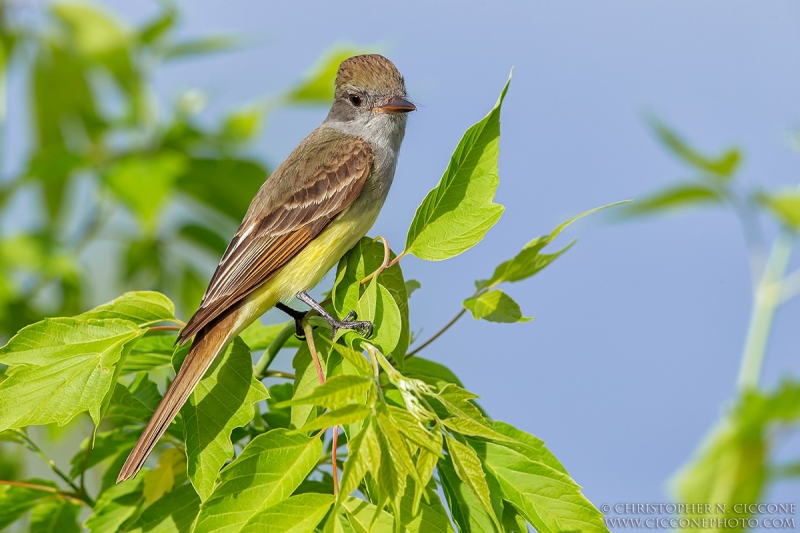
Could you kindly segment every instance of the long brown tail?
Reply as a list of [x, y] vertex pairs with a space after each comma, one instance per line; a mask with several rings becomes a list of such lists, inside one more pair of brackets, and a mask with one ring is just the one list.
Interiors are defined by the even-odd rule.
[[209, 327], [202, 330], [196, 335], [191, 348], [177, 374], [127, 459], [120, 472], [116, 482], [123, 481], [136, 475], [157, 443], [188, 398], [215, 358], [223, 349], [235, 333], [233, 329], [239, 314], [238, 310], [232, 312]]

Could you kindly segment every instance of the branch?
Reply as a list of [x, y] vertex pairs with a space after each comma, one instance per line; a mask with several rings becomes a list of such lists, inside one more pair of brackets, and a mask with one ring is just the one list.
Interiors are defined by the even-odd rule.
[[56, 494], [64, 499], [69, 500], [82, 505], [91, 506], [87, 501], [78, 497], [79, 495], [71, 493], [63, 492], [56, 488], [44, 485], [7, 480], [0, 480], [0, 485], [5, 485], [14, 486], [22, 488], [26, 488]]
[[440, 330], [428, 340], [424, 343], [412, 351], [408, 353], [404, 358], [407, 359], [413, 356], [429, 345], [437, 339], [451, 327], [465, 314], [467, 310], [463, 307], [460, 312], [449, 322]]

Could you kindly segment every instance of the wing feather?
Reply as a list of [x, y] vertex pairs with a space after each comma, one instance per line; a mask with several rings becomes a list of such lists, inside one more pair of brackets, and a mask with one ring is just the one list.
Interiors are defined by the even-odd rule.
[[[222, 258], [210, 282], [199, 308], [179, 335], [178, 341], [182, 344], [258, 288], [301, 251], [340, 213], [352, 203], [360, 192], [372, 167], [373, 153], [368, 143], [359, 137], [346, 136], [329, 131], [307, 139], [273, 174], [262, 187]], [[308, 148], [303, 149], [308, 142], [314, 146], [310, 154]]]

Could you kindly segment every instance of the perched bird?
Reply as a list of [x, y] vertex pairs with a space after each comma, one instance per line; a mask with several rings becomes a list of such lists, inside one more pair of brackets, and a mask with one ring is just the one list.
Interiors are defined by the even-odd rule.
[[306, 293], [371, 229], [386, 198], [393, 179], [408, 113], [417, 109], [407, 98], [404, 80], [392, 62], [380, 55], [360, 55], [342, 61], [336, 77], [334, 101], [326, 120], [306, 137], [260, 188], [212, 277], [198, 309], [177, 337], [182, 345], [194, 336], [194, 341], [178, 373], [127, 459], [118, 477], [118, 483], [135, 475], [216, 357], [239, 333], [271, 308], [278, 307], [298, 320], [305, 314], [285, 305], [295, 297], [317, 311], [334, 328], [356, 329], [369, 336], [373, 326], [368, 322], [356, 320], [352, 312], [341, 321], [333, 317]]

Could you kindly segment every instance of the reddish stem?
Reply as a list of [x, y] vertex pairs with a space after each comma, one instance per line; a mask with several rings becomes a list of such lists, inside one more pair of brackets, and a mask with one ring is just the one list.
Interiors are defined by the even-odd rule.
[[338, 436], [338, 426], [333, 426], [332, 443], [332, 464], [333, 486], [334, 493], [335, 499], [338, 498], [339, 490], [339, 484], [337, 470], [337, 458]]

